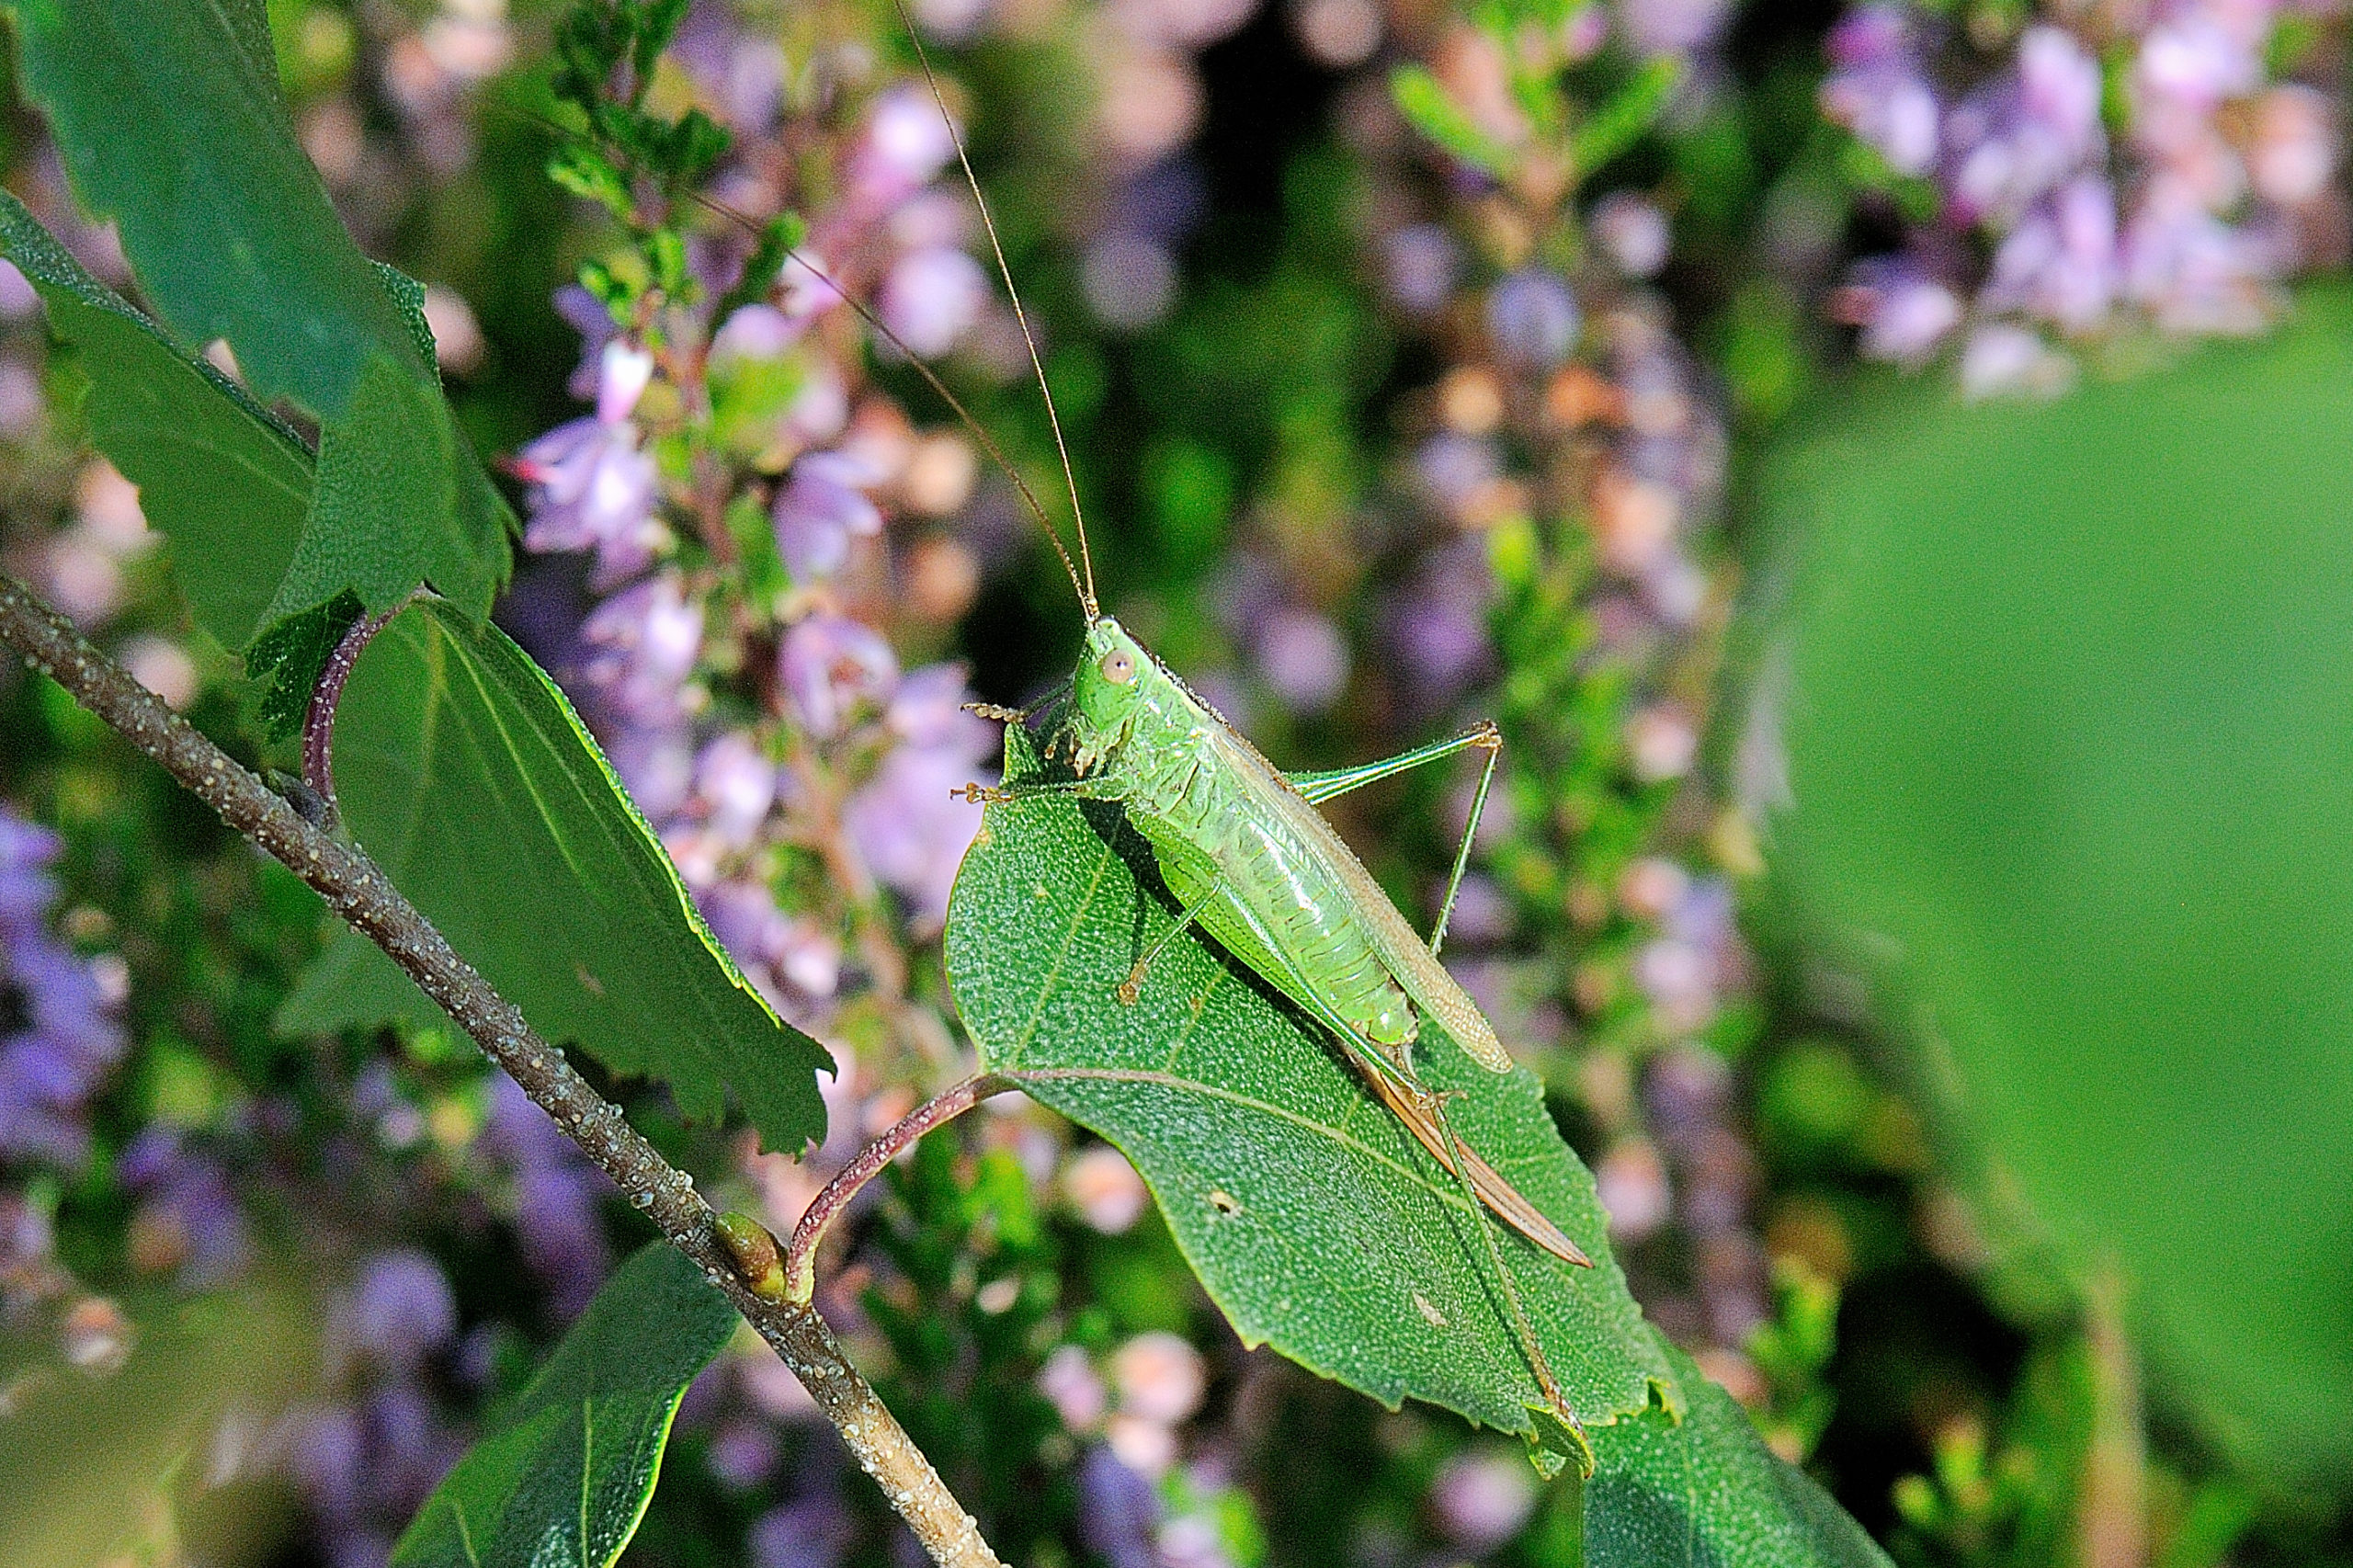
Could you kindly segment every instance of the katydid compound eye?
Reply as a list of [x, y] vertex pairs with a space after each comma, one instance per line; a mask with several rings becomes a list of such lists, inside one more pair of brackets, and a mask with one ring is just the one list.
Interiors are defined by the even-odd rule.
[[1115, 649], [1104, 656], [1099, 665], [1100, 671], [1105, 679], [1114, 685], [1123, 686], [1131, 682], [1135, 677], [1136, 671], [1133, 657], [1127, 651]]

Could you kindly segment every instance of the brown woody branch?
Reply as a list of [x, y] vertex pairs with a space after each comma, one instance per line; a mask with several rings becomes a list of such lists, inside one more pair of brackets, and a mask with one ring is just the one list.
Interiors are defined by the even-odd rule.
[[697, 1264], [793, 1370], [939, 1568], [998, 1568], [999, 1561], [920, 1449], [855, 1368], [812, 1304], [757, 1293], [744, 1278], [690, 1176], [673, 1166], [472, 969], [365, 854], [307, 822], [261, 781], [173, 711], [17, 579], [0, 574], [0, 639], [199, 796], [232, 827], [294, 871], [341, 916], [382, 949], [457, 1021], [660, 1230], [665, 1239]]

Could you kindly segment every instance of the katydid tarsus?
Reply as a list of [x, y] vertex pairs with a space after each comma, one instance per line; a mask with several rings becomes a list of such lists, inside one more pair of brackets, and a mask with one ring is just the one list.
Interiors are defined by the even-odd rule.
[[[1165, 946], [1196, 926], [1324, 1029], [1372, 1093], [1457, 1183], [1490, 1289], [1553, 1416], [1582, 1432], [1529, 1323], [1488, 1212], [1545, 1255], [1590, 1267], [1580, 1247], [1459, 1137], [1441, 1096], [1422, 1083], [1411, 1058], [1426, 1017], [1483, 1067], [1502, 1074], [1514, 1066], [1488, 1019], [1438, 960], [1503, 744], [1492, 722], [1392, 757], [1331, 772], [1284, 774], [1098, 604], [1079, 492], [1043, 361], [982, 189], [904, 0], [893, 0], [949, 131], [1021, 332], [1058, 451], [1078, 548], [1074, 558], [1028, 482], [952, 392], [884, 323], [808, 259], [789, 251], [790, 263], [832, 291], [897, 348], [1008, 477], [1061, 561], [1086, 622], [1079, 665], [1057, 699], [1028, 711], [977, 704], [975, 712], [1007, 722], [1045, 722], [1048, 752], [1072, 777], [969, 786], [961, 792], [978, 803], [1050, 792], [1118, 803], [1145, 841], [1179, 913], [1175, 924], [1109, 986], [1121, 1002], [1133, 1005]], [[1482, 770], [1433, 931], [1426, 943], [1316, 808], [1324, 800], [1471, 749], [1484, 754]], [[704, 204], [751, 228], [750, 220], [709, 201]]]

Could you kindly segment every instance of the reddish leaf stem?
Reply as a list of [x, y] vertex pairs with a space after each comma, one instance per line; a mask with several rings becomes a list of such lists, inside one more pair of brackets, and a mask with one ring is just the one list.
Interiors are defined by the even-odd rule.
[[784, 1257], [784, 1292], [787, 1300], [806, 1303], [813, 1299], [815, 1254], [831, 1224], [858, 1193], [896, 1158], [928, 1132], [963, 1114], [985, 1099], [1017, 1086], [1012, 1079], [983, 1072], [963, 1081], [913, 1110], [858, 1152], [811, 1202], [795, 1227]]

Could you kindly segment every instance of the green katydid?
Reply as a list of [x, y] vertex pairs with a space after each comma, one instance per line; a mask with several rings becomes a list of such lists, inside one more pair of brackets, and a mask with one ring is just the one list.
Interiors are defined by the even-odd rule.
[[[1388, 759], [1328, 773], [1285, 775], [1097, 604], [1083, 510], [1049, 382], [984, 197], [942, 98], [939, 103], [1030, 357], [1067, 483], [1079, 552], [1074, 560], [1025, 483], [1006, 464], [1068, 574], [1086, 622], [1084, 651], [1064, 695], [1045, 709], [1049, 756], [1064, 764], [1072, 777], [966, 787], [976, 803], [1051, 791], [1119, 804], [1146, 842], [1180, 915], [1113, 988], [1122, 1003], [1135, 1004], [1156, 955], [1193, 925], [1324, 1028], [1382, 1103], [1461, 1186], [1483, 1249], [1491, 1287], [1553, 1415], [1579, 1429], [1522, 1308], [1486, 1210], [1552, 1256], [1589, 1267], [1585, 1253], [1456, 1134], [1442, 1100], [1415, 1073], [1410, 1053], [1427, 1015], [1482, 1066], [1501, 1074], [1514, 1065], [1487, 1019], [1438, 958], [1500, 752], [1501, 735], [1491, 723]], [[1315, 807], [1322, 800], [1470, 748], [1486, 755], [1438, 917], [1427, 945]], [[937, 100], [940, 89], [902, 0], [899, 8]], [[983, 716], [1024, 723], [1033, 712], [982, 706]]]

